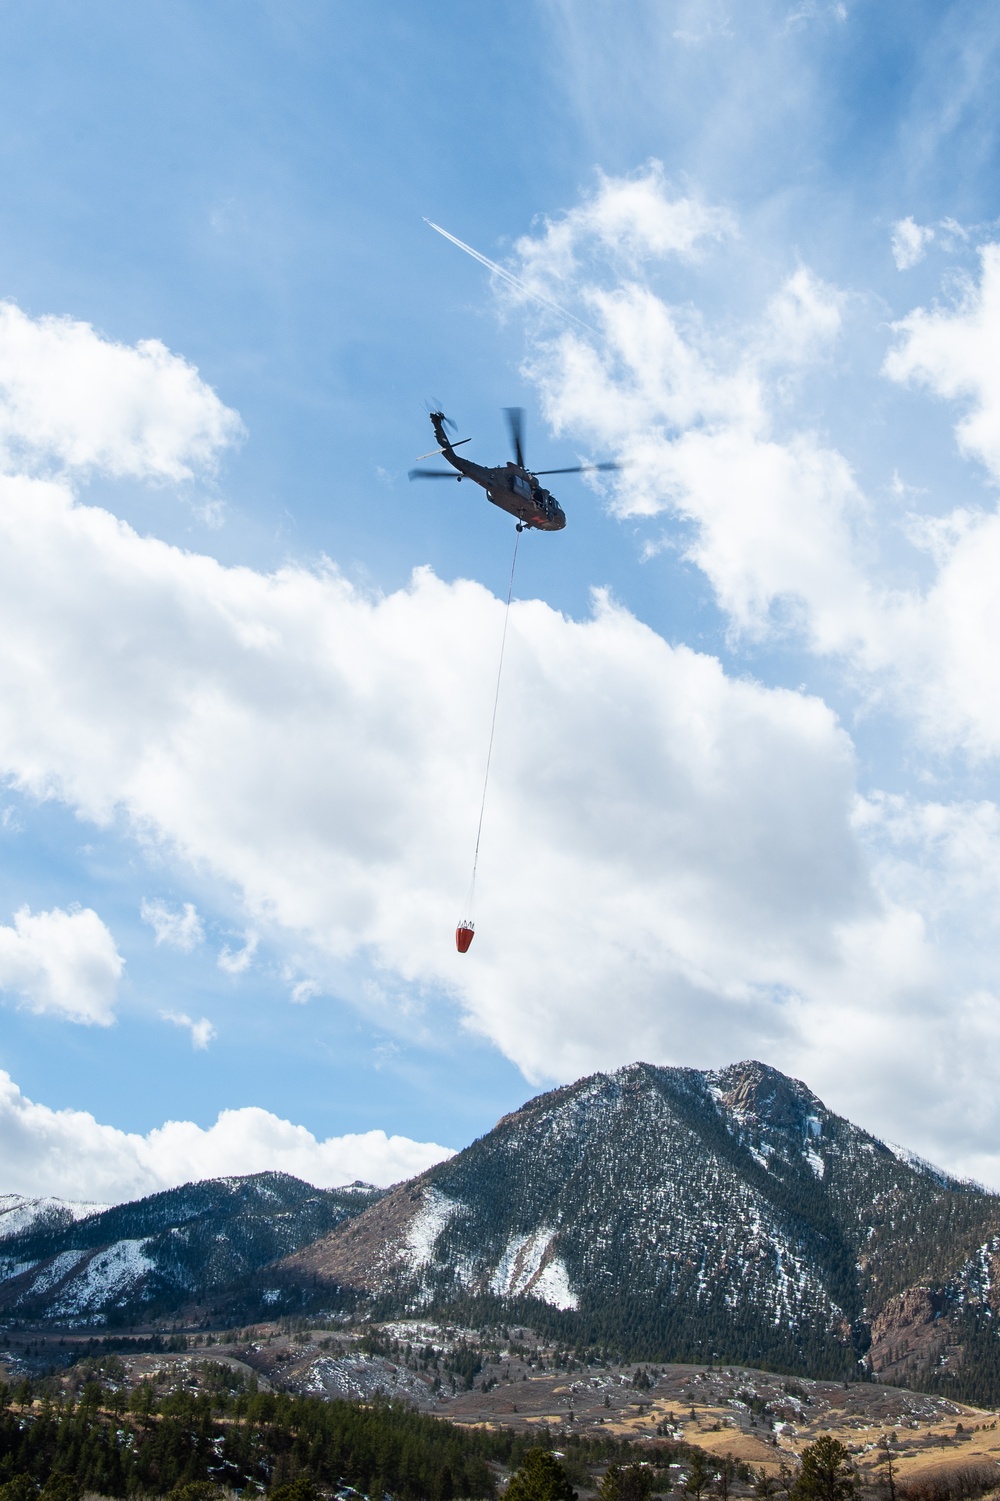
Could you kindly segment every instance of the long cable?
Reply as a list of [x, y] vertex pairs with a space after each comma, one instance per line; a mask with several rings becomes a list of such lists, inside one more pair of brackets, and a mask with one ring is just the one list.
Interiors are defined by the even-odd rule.
[[499, 657], [485, 774], [477, 832], [473, 867], [467, 906], [467, 917], [469, 922], [473, 922], [473, 910], [477, 869], [495, 731], [507, 632], [518, 548], [522, 528], [518, 527], [516, 531]]

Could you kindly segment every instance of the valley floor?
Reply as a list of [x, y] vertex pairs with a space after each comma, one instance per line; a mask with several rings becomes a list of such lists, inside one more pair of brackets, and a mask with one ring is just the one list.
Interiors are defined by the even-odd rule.
[[869, 1382], [845, 1383], [789, 1378], [739, 1366], [580, 1364], [568, 1353], [543, 1344], [529, 1328], [483, 1332], [420, 1321], [402, 1321], [363, 1330], [258, 1325], [242, 1330], [174, 1338], [188, 1349], [145, 1351], [126, 1335], [97, 1343], [82, 1334], [26, 1334], [7, 1352], [8, 1380], [114, 1343], [122, 1363], [122, 1385], [198, 1386], [206, 1362], [226, 1364], [256, 1380], [258, 1388], [361, 1400], [379, 1395], [401, 1398], [423, 1411], [462, 1425], [503, 1427], [523, 1432], [545, 1425], [555, 1434], [627, 1437], [639, 1443], [674, 1438], [775, 1473], [824, 1432], [843, 1441], [861, 1468], [873, 1468], [889, 1435], [899, 1483], [906, 1484], [933, 1471], [995, 1463], [1000, 1477], [1000, 1432], [996, 1413], [943, 1398]]

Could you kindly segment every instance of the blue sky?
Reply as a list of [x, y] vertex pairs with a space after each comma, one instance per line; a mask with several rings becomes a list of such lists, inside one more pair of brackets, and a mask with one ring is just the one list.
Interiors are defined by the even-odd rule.
[[[1000, 403], [990, 372], [992, 284], [979, 250], [999, 239], [997, 16], [988, 4], [601, 4], [153, 4], [7, 7], [0, 67], [0, 294], [31, 322], [7, 324], [0, 364], [6, 475], [65, 485], [75, 510], [31, 541], [10, 499], [8, 659], [0, 881], [1, 1066], [10, 1076], [7, 1188], [73, 1191], [53, 1162], [64, 1129], [84, 1141], [70, 1175], [81, 1194], [118, 1196], [186, 1174], [280, 1164], [320, 1178], [336, 1164], [388, 1178], [467, 1142], [540, 1086], [636, 1058], [704, 1066], [755, 1055], [802, 1075], [837, 1109], [944, 1162], [1000, 1183], [991, 1074], [996, 1062], [996, 693], [990, 588]], [[431, 444], [426, 403], [443, 403], [483, 463], [507, 457], [501, 407], [526, 406], [530, 460], [542, 467], [617, 454], [629, 465], [612, 486], [560, 480], [567, 531], [524, 538], [472, 953], [459, 966], [449, 947], [467, 882], [512, 529], [466, 486], [410, 486], [405, 471]], [[197, 1133], [151, 1157], [116, 1136], [116, 1167], [99, 1164], [99, 1133], [52, 1112], [83, 1111], [114, 1131], [144, 1134], [252, 1106], [324, 1139], [380, 1130], [431, 1147], [285, 1148], [267, 1122], [242, 1150]], [[74, 457], [90, 420], [71, 394], [47, 411], [61, 348], [35, 333], [50, 316], [89, 326], [75, 369], [113, 433], [100, 456]], [[427, 215], [594, 324], [582, 340], [427, 229]], [[122, 416], [153, 339], [198, 375], [182, 417], [175, 385], [153, 383], [143, 417]], [[176, 457], [122, 461], [114, 445], [161, 422], [175, 434]], [[198, 918], [181, 946], [151, 923], [149, 906]], [[39, 371], [31, 413], [16, 391], [26, 354]], [[15, 924], [21, 909], [62, 915], [51, 932]], [[121, 388], [101, 371], [108, 346], [126, 351]], [[127, 523], [137, 541], [114, 543], [101, 512]], [[207, 706], [194, 735], [184, 704]]]

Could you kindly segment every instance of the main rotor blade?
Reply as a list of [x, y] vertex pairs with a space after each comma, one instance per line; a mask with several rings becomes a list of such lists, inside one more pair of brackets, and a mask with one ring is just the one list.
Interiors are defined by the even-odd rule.
[[616, 461], [608, 461], [600, 463], [574, 466], [563, 468], [535, 472], [538, 476], [577, 473], [589, 471], [617, 471], [623, 466]]
[[[445, 452], [445, 447], [440, 447], [416, 457], [418, 461]], [[456, 448], [472, 440], [470, 439], [460, 440], [454, 443], [447, 445], [452, 448]]]
[[446, 416], [443, 411], [442, 404], [439, 400], [431, 401], [425, 399], [423, 406], [428, 415], [436, 414], [440, 416], [442, 421], [446, 428], [453, 431], [457, 429], [454, 421]]
[[411, 481], [416, 478], [441, 478], [455, 480], [461, 479], [462, 475], [452, 472], [415, 468], [408, 471], [408, 477]]
[[525, 468], [523, 445], [524, 419], [524, 409], [518, 407], [504, 408], [517, 466]]

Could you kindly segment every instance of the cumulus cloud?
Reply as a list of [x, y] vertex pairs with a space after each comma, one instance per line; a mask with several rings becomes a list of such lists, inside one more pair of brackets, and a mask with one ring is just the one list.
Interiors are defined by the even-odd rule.
[[[840, 925], [879, 918], [850, 826], [854, 771], [850, 742], [818, 700], [727, 678], [716, 659], [668, 644], [603, 595], [589, 620], [573, 621], [535, 600], [513, 607], [505, 704], [486, 830], [491, 854], [480, 885], [493, 917], [476, 938], [476, 960], [462, 968], [448, 937], [465, 884], [491, 689], [481, 664], [494, 658], [503, 605], [475, 583], [445, 584], [424, 569], [393, 595], [371, 598], [338, 575], [288, 567], [271, 576], [223, 566], [144, 537], [48, 481], [6, 480], [0, 519], [0, 624], [22, 643], [0, 663], [0, 763], [25, 791], [57, 796], [99, 823], [120, 815], [174, 853], [240, 889], [254, 926], [313, 954], [313, 980], [332, 962], [367, 954], [409, 983], [443, 985], [458, 995], [471, 1022], [535, 1077], [670, 1049], [678, 1027], [719, 1048], [711, 1006], [721, 1006], [730, 1041], [788, 1025], [767, 1001], [774, 987], [806, 987], [845, 973]], [[237, 973], [253, 958], [253, 938], [221, 961]], [[28, 608], [42, 588], [46, 611]]]
[[221, 448], [233, 442], [242, 432], [240, 420], [200, 378], [196, 369], [154, 338], [129, 347], [101, 337], [89, 324], [66, 317], [30, 318], [12, 303], [0, 304], [0, 459], [6, 468], [21, 467], [27, 462], [78, 470], [97, 469], [115, 476], [173, 480], [190, 479], [196, 470], [211, 466]]
[[909, 269], [918, 264], [924, 257], [927, 246], [935, 239], [935, 232], [932, 227], [919, 225], [909, 216], [894, 223], [891, 241], [892, 251], [896, 266], [901, 271]]
[[[890, 705], [937, 751], [993, 756], [1000, 748], [1000, 671], [991, 644], [1000, 626], [994, 581], [1000, 557], [1000, 522], [995, 514], [958, 507], [935, 515], [879, 517], [842, 452], [813, 430], [788, 422], [788, 380], [832, 347], [840, 331], [843, 297], [802, 267], [786, 280], [739, 337], [671, 306], [638, 274], [606, 288], [601, 268], [585, 263], [574, 272], [582, 286], [555, 291], [589, 300], [603, 331], [599, 342], [572, 332], [537, 343], [527, 365], [556, 428], [623, 456], [628, 464], [611, 489], [611, 509], [622, 518], [650, 518], [666, 512], [689, 523], [686, 556], [705, 574], [734, 632], [759, 639], [791, 636], [809, 650], [847, 662], [866, 698]], [[885, 375], [963, 404], [955, 428], [961, 447], [1000, 479], [1000, 378], [994, 352], [1000, 340], [1000, 246], [985, 246], [981, 274], [956, 307], [915, 311], [895, 325], [895, 342], [885, 361]], [[883, 567], [886, 553], [918, 547], [934, 564], [925, 586], [900, 588]], [[663, 186], [650, 179], [642, 190], [659, 196]]]
[[559, 219], [546, 220], [542, 234], [523, 237], [515, 246], [527, 285], [543, 288], [554, 281], [565, 282], [577, 268], [579, 254], [590, 244], [597, 244], [622, 265], [632, 265], [649, 256], [694, 260], [702, 251], [706, 242], [722, 239], [735, 232], [731, 215], [690, 195], [671, 196], [661, 164], [654, 161], [641, 173], [625, 178], [610, 178], [600, 173], [597, 191]]
[[[980, 1059], [1000, 1059], [1000, 1039], [978, 1023], [991, 980], [972, 968], [950, 977], [948, 932], [933, 912], [933, 891], [911, 882], [899, 822], [857, 794], [854, 747], [832, 711], [816, 697], [727, 675], [717, 658], [665, 641], [601, 591], [587, 617], [573, 620], [537, 600], [514, 601], [479, 891], [481, 919], [470, 955], [456, 956], [450, 937], [466, 885], [482, 767], [503, 603], [477, 584], [418, 570], [406, 586], [383, 596], [356, 587], [334, 569], [287, 566], [267, 574], [172, 548], [77, 500], [65, 480], [8, 474], [0, 482], [0, 768], [24, 793], [57, 798], [96, 823], [118, 822], [242, 897], [248, 926], [244, 946], [219, 957], [236, 974], [253, 960], [256, 934], [283, 949], [295, 1000], [332, 989], [405, 1025], [442, 994], [533, 1079], [563, 1078], [637, 1058], [721, 1063], [757, 1053], [807, 1076], [847, 1109], [844, 1079], [856, 1079], [859, 1039], [871, 1069], [898, 1066], [912, 1100], [972, 1037]], [[691, 553], [740, 630], [795, 630], [814, 650], [852, 654], [869, 669], [934, 661], [924, 598], [891, 599], [866, 569], [857, 543], [867, 504], [844, 457], [813, 434], [776, 431], [773, 384], [832, 345], [840, 329], [839, 295], [801, 268], [781, 285], [734, 355], [630, 274], [620, 285], [584, 289], [606, 328], [604, 350], [567, 333], [536, 358], [553, 417], [615, 446], [634, 459], [613, 504], [634, 518], [671, 509], [691, 522]], [[196, 1126], [161, 1128], [186, 1177], [212, 1171]], [[999, 1121], [990, 1091], [977, 1086], [978, 1119], [960, 1149], [988, 1143]], [[948, 1154], [890, 1119], [881, 1128], [934, 1157]], [[302, 1144], [297, 1128], [279, 1122], [268, 1138]], [[264, 1117], [237, 1111], [232, 1139]], [[950, 534], [937, 543], [951, 561], [959, 545]], [[370, 982], [347, 984], [348, 961]], [[902, 1066], [896, 1030], [908, 1028]], [[958, 1007], [965, 1031], [947, 1030]]]
[[203, 942], [204, 933], [200, 917], [193, 903], [185, 902], [180, 910], [172, 909], [161, 900], [143, 900], [140, 909], [141, 918], [153, 928], [157, 946], [164, 944], [188, 953], [192, 951]]
[[842, 652], [867, 633], [875, 606], [870, 585], [855, 558], [854, 527], [866, 504], [844, 457], [808, 430], [781, 439], [775, 434], [773, 380], [830, 343], [840, 327], [839, 296], [803, 269], [788, 278], [734, 352], [731, 340], [719, 341], [636, 279], [610, 291], [593, 289], [589, 295], [604, 328], [600, 348], [571, 332], [536, 349], [527, 367], [541, 389], [548, 416], [557, 430], [583, 431], [599, 449], [616, 449], [628, 462], [614, 490], [613, 509], [621, 517], [648, 517], [669, 511], [695, 525], [687, 554], [709, 577], [720, 604], [740, 630], [760, 635], [793, 608], [816, 649]]
[[50, 1013], [78, 1023], [105, 1026], [112, 1025], [118, 985], [125, 963], [117, 951], [114, 938], [96, 912], [88, 908], [68, 912], [58, 908], [33, 914], [26, 905], [15, 913], [13, 926], [0, 926], [0, 989], [17, 994], [28, 1008], [37, 1013]]
[[980, 459], [995, 479], [1000, 480], [1000, 368], [995, 354], [1000, 342], [1000, 244], [989, 244], [981, 248], [981, 276], [978, 284], [968, 284], [963, 301], [956, 308], [931, 311], [919, 308], [895, 325], [898, 343], [885, 359], [885, 372], [893, 379], [924, 384], [941, 397], [963, 400], [970, 409], [957, 425], [957, 436], [964, 450]]
[[323, 1188], [359, 1179], [384, 1185], [410, 1177], [452, 1154], [448, 1148], [375, 1131], [317, 1140], [308, 1130], [256, 1107], [224, 1110], [207, 1130], [189, 1121], [169, 1121], [145, 1135], [127, 1133], [99, 1122], [88, 1112], [52, 1109], [27, 1099], [6, 1072], [0, 1071], [0, 1155], [3, 1191], [116, 1203], [203, 1178], [275, 1170], [289, 1173]]
[[217, 1032], [213, 1024], [206, 1017], [195, 1021], [185, 1012], [161, 1011], [160, 1015], [163, 1020], [189, 1031], [193, 1048], [202, 1051], [207, 1050], [210, 1042], [217, 1036]]

